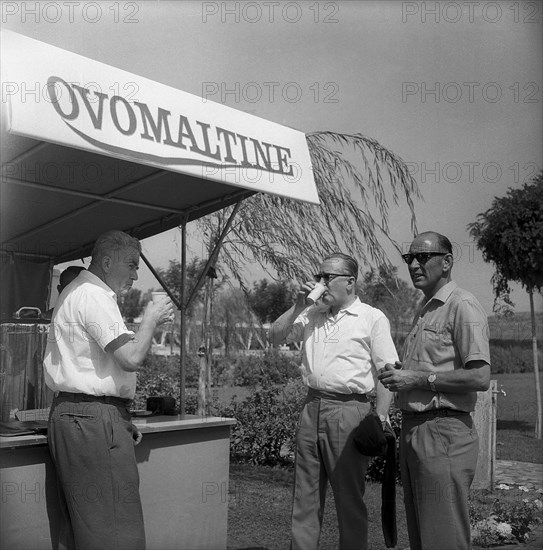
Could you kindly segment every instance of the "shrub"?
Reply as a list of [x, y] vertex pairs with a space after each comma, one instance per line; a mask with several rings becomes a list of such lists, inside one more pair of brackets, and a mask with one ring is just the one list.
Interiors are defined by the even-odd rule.
[[175, 398], [177, 403], [179, 399], [179, 357], [171, 357], [148, 355], [144, 361], [143, 365], [138, 374], [134, 408], [139, 409], [146, 409], [146, 401], [148, 397], [155, 396], [170, 396]]
[[272, 466], [287, 466], [292, 463], [297, 422], [306, 391], [300, 380], [288, 382], [284, 388], [275, 384], [257, 388], [255, 392], [243, 401], [239, 402], [234, 398], [229, 405], [223, 406], [219, 412], [222, 416], [236, 418], [237, 424], [232, 428], [230, 453], [233, 460], [239, 462], [248, 462], [254, 464]]
[[277, 350], [272, 348], [265, 351], [264, 355], [240, 356], [236, 358], [233, 370], [233, 377], [234, 385], [243, 386], [256, 386], [263, 383], [285, 384], [290, 379], [299, 377], [300, 370], [299, 365], [299, 360], [286, 355]]
[[[492, 373], [520, 373], [533, 371], [533, 354], [530, 341], [523, 344], [509, 344], [502, 341], [490, 341], [490, 347], [491, 365]], [[543, 370], [543, 355], [541, 351], [538, 352], [540, 370]]]
[[[268, 382], [262, 387], [258, 387], [252, 395], [239, 403], [234, 397], [230, 404], [217, 407], [217, 402], [215, 402], [215, 412], [220, 416], [236, 418], [237, 424], [232, 428], [230, 453], [233, 461], [262, 465], [290, 467], [294, 461], [298, 420], [307, 392], [307, 390], [299, 377], [282, 386]], [[385, 463], [385, 457], [373, 457], [366, 474], [366, 480], [382, 482]], [[401, 411], [391, 411], [390, 419], [397, 438], [397, 454], [399, 447], [399, 436], [401, 421]]]
[[[385, 463], [385, 456], [372, 457], [364, 478], [367, 480], [382, 483], [384, 473]], [[395, 409], [390, 412], [390, 422], [396, 436], [396, 447], [397, 469], [396, 477], [398, 482], [400, 481], [399, 455], [401, 420], [401, 410]]]
[[[487, 491], [480, 492], [475, 490], [470, 496], [470, 516], [473, 544], [486, 547], [502, 544], [511, 544], [518, 542], [524, 543], [528, 541], [533, 526], [541, 523], [541, 513], [543, 505], [539, 498], [529, 498], [528, 494], [531, 490], [526, 487], [519, 486], [518, 491], [512, 490], [513, 486], [503, 484], [498, 487], [498, 495]], [[535, 496], [540, 497], [540, 493]]]
[[[177, 406], [179, 408], [179, 390], [180, 384], [179, 375], [180, 361], [179, 356], [160, 356], [149, 354], [145, 359], [141, 368], [138, 372], [137, 383], [134, 405], [134, 409], [145, 409], [147, 398], [153, 396], [170, 396], [175, 398]], [[199, 367], [197, 362], [191, 357], [187, 357], [185, 379], [186, 387], [197, 386], [198, 382]]]

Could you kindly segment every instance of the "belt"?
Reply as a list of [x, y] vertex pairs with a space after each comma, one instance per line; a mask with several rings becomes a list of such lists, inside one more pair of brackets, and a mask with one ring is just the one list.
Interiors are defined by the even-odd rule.
[[368, 402], [368, 398], [367, 394], [362, 394], [356, 393], [346, 394], [334, 392], [318, 390], [309, 387], [308, 391], [308, 395], [313, 398], [341, 401], [351, 401]]
[[123, 398], [114, 396], [98, 396], [81, 393], [76, 393], [60, 391], [57, 395], [60, 398], [74, 402], [97, 402], [119, 406], [128, 407], [132, 404], [133, 400], [127, 398]]
[[407, 419], [420, 420], [429, 419], [437, 417], [450, 417], [459, 416], [470, 415], [470, 413], [466, 411], [455, 410], [446, 408], [439, 409], [433, 409], [425, 411], [418, 412], [412, 411], [402, 411], [402, 417]]

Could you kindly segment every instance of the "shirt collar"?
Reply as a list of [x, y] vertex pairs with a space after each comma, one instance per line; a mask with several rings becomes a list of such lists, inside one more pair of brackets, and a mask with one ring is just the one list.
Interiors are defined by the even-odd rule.
[[437, 300], [443, 303], [445, 303], [453, 292], [458, 286], [456, 282], [451, 281], [445, 285], [438, 290], [439, 291], [427, 301], [425, 305], [433, 300]]
[[103, 281], [93, 273], [87, 270], [80, 272], [78, 278], [80, 277], [85, 280], [100, 287], [113, 297], [116, 297], [116, 293]]
[[[362, 303], [358, 297], [359, 296], [357, 296], [352, 304], [345, 308], [341, 308], [338, 312], [338, 317], [340, 314], [349, 313], [347, 314], [358, 316], [362, 307]], [[331, 311], [330, 307], [327, 311], [327, 314], [330, 315]]]

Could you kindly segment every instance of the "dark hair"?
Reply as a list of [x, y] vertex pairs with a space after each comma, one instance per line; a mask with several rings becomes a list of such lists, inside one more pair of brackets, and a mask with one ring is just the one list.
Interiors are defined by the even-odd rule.
[[324, 261], [331, 260], [341, 260], [346, 271], [348, 271], [349, 275], [357, 279], [358, 275], [359, 266], [357, 261], [352, 257], [342, 253], [334, 253], [324, 258]]
[[86, 269], [82, 266], [70, 266], [63, 270], [59, 277], [59, 284], [62, 288], [66, 287], [69, 283], [77, 277], [81, 271]]

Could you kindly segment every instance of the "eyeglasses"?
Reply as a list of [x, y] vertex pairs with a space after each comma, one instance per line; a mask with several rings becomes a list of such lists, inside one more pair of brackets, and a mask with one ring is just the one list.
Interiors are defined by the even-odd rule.
[[337, 277], [351, 277], [351, 275], [341, 274], [327, 273], [321, 272], [323, 273], [318, 273], [314, 275], [314, 278], [316, 282], [320, 282], [322, 278], [324, 280], [325, 284], [327, 284], [332, 280]]
[[431, 257], [436, 256], [445, 255], [449, 253], [437, 252], [422, 252], [420, 253], [414, 253], [416, 254], [408, 253], [402, 255], [402, 258], [409, 266], [415, 258], [419, 264], [423, 265], [427, 263]]

